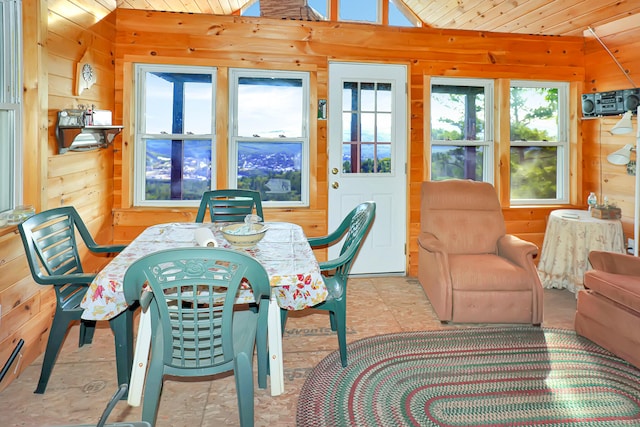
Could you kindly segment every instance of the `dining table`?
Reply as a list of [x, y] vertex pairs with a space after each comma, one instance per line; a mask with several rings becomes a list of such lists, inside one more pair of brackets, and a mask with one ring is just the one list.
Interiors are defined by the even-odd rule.
[[[142, 385], [134, 377], [139, 378], [141, 367], [146, 366], [145, 356], [148, 352], [148, 341], [150, 334], [148, 319], [143, 312], [140, 318], [135, 355], [133, 353], [132, 308], [126, 303], [123, 290], [123, 280], [128, 267], [135, 261], [148, 254], [165, 249], [197, 246], [196, 230], [204, 228], [211, 230], [216, 246], [246, 253], [260, 262], [267, 272], [272, 290], [268, 313], [268, 335], [271, 395], [276, 396], [284, 392], [284, 381], [280, 309], [301, 310], [318, 304], [326, 300], [328, 293], [318, 262], [303, 230], [299, 225], [285, 222], [264, 222], [267, 229], [263, 238], [255, 246], [247, 247], [232, 246], [224, 237], [220, 229], [226, 224], [216, 223], [171, 223], [159, 224], [148, 227], [98, 273], [89, 288], [81, 304], [83, 311], [82, 318], [89, 320], [111, 320], [112, 328], [116, 337], [116, 357], [119, 382], [131, 383], [129, 402], [138, 402]], [[236, 297], [236, 303], [248, 303], [255, 302], [250, 287], [241, 287]]]

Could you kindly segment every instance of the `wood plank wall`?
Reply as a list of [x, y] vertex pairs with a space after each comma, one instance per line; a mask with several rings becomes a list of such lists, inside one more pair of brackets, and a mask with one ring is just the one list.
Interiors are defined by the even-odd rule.
[[[32, 204], [40, 211], [65, 205], [75, 205], [98, 243], [111, 243], [112, 237], [113, 149], [58, 155], [55, 133], [57, 110], [93, 104], [99, 108], [114, 110], [114, 75], [113, 42], [115, 35], [115, 17], [113, 12], [98, 2], [83, 2], [80, 6], [73, 2], [48, 2], [44, 0], [23, 0], [25, 113], [24, 128], [24, 159], [25, 203]], [[4, 388], [27, 366], [44, 351], [55, 306], [54, 294], [51, 288], [36, 285], [31, 277], [24, 254], [24, 249], [16, 227], [7, 227], [0, 230], [0, 303], [2, 310], [0, 321], [0, 364], [4, 364], [20, 339], [25, 341], [18, 370], [11, 370], [0, 385], [0, 390]], [[91, 52], [98, 78], [97, 84], [75, 97], [75, 66], [87, 49]], [[103, 257], [84, 256], [85, 271], [96, 271], [108, 260]]]
[[[364, 24], [289, 21], [239, 17], [195, 15], [118, 9], [117, 13], [116, 68], [116, 115], [125, 125], [121, 145], [116, 145], [114, 186], [115, 240], [125, 242], [154, 222], [193, 217], [195, 209], [164, 212], [154, 209], [132, 208], [131, 197], [132, 143], [131, 70], [135, 62], [214, 65], [224, 77], [228, 67], [271, 68], [291, 70], [310, 70], [316, 83], [311, 89], [318, 99], [327, 99], [327, 63], [333, 60], [408, 64], [410, 71], [409, 90], [410, 102], [409, 182], [408, 273], [415, 276], [417, 269], [417, 236], [419, 225], [420, 184], [428, 175], [428, 144], [425, 140], [425, 105], [429, 99], [425, 91], [430, 76], [474, 77], [503, 79], [501, 87], [509, 89], [504, 83], [508, 78], [570, 81], [581, 90], [584, 78], [582, 38], [563, 38], [375, 26]], [[277, 220], [288, 220], [302, 224], [310, 237], [326, 232], [327, 187], [328, 183], [326, 157], [327, 148], [326, 122], [313, 120], [312, 127], [317, 135], [311, 173], [312, 187], [310, 205], [308, 209], [268, 210], [264, 215]], [[507, 208], [506, 215], [509, 230], [542, 246], [547, 216], [551, 208]], [[222, 186], [226, 181], [226, 130], [223, 125], [219, 130], [218, 178]], [[508, 141], [498, 141], [501, 164], [508, 164]], [[222, 102], [218, 109], [218, 119], [226, 123], [228, 105]], [[573, 158], [578, 159], [578, 132], [572, 142]], [[218, 84], [219, 94], [226, 99], [226, 84]], [[574, 187], [580, 187], [579, 174], [574, 174]], [[572, 104], [577, 105], [577, 94]]]
[[[627, 238], [633, 238], [633, 227], [635, 192], [635, 177], [627, 174], [626, 167], [613, 165], [607, 162], [606, 156], [627, 144], [636, 145], [635, 132], [625, 135], [611, 135], [610, 130], [621, 117], [615, 116], [582, 119], [584, 184], [583, 197], [591, 191], [596, 192], [601, 202], [605, 196], [613, 203], [622, 209], [624, 231]], [[600, 40], [612, 54], [613, 58], [591, 32], [585, 32], [585, 93], [592, 93], [634, 88], [640, 85], [640, 47], [640, 16], [630, 16], [610, 24], [592, 29]], [[638, 121], [634, 114], [632, 121], [635, 130], [637, 130]]]

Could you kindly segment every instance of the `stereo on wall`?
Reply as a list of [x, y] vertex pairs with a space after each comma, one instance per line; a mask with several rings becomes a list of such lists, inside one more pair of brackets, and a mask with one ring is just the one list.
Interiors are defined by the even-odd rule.
[[630, 89], [591, 93], [582, 94], [581, 101], [582, 112], [584, 117], [619, 115], [623, 114], [627, 111], [631, 111], [635, 115], [640, 104], [640, 89]]

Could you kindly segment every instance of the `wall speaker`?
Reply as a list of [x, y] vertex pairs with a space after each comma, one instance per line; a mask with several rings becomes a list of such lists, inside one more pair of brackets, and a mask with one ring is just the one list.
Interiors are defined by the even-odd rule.
[[591, 93], [589, 94], [582, 94], [582, 112], [584, 117], [591, 117], [596, 115], [595, 94]]

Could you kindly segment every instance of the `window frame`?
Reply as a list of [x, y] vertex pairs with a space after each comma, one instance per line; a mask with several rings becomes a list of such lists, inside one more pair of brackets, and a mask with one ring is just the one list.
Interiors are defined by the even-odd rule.
[[22, 147], [22, 119], [23, 107], [22, 90], [23, 70], [22, 41], [22, 5], [20, 0], [0, 0], [0, 21], [2, 25], [0, 32], [0, 111], [7, 117], [6, 130], [6, 139], [9, 143], [9, 147], [1, 148], [6, 164], [0, 163], [0, 165], [8, 167], [5, 177], [9, 179], [1, 179], [0, 194], [0, 204], [3, 198], [9, 205], [0, 205], [0, 211], [12, 209], [22, 203], [23, 191], [23, 183], [22, 174], [17, 173], [21, 168], [23, 158]]
[[[570, 178], [569, 174], [570, 166], [570, 149], [569, 109], [570, 83], [563, 81], [553, 81], [531, 80], [514, 79], [509, 81], [509, 110], [506, 112], [509, 118], [509, 125], [511, 125], [511, 89], [515, 87], [536, 88], [553, 88], [558, 90], [558, 132], [557, 141], [511, 141], [511, 135], [509, 135], [509, 161], [511, 161], [511, 147], [531, 147], [535, 146], [546, 147], [557, 147], [556, 193], [559, 197], [552, 199], [511, 199], [511, 184], [509, 179], [509, 200], [511, 206], [565, 204], [569, 203]], [[509, 178], [511, 177], [511, 171], [509, 171]]]
[[[463, 146], [470, 146], [483, 147], [485, 151], [483, 157], [483, 174], [482, 181], [494, 184], [495, 176], [495, 166], [494, 159], [495, 155], [494, 132], [495, 121], [494, 110], [494, 94], [495, 80], [491, 79], [477, 78], [441, 77], [431, 77], [429, 90], [430, 104], [433, 110], [432, 95], [434, 85], [453, 86], [469, 86], [484, 87], [485, 106], [484, 110], [485, 114], [484, 140], [434, 140], [432, 135], [430, 141], [429, 159], [430, 171], [429, 175], [431, 180], [431, 175], [432, 151], [434, 146], [450, 146], [454, 147]], [[431, 117], [432, 117], [430, 109], [428, 118], [429, 120], [429, 129], [432, 129]]]
[[[238, 142], [247, 143], [289, 143], [301, 141], [302, 151], [300, 201], [296, 202], [290, 201], [262, 201], [264, 207], [309, 207], [310, 179], [310, 106], [311, 99], [310, 84], [310, 73], [305, 71], [296, 71], [261, 69], [235, 68], [229, 68], [229, 135], [228, 184], [228, 188], [237, 188], [238, 154]], [[301, 130], [302, 136], [298, 137], [269, 138], [263, 137], [251, 137], [238, 135], [238, 80], [243, 77], [297, 79], [302, 79], [302, 117]]]
[[[163, 64], [135, 63], [134, 67], [135, 106], [134, 164], [134, 206], [179, 207], [191, 207], [199, 205], [200, 200], [145, 200], [146, 174], [146, 140], [196, 140], [211, 139], [211, 183], [209, 189], [216, 189], [216, 172], [217, 168], [216, 157], [216, 103], [217, 67], [207, 66], [198, 66]], [[212, 83], [211, 116], [211, 134], [193, 134], [189, 133], [177, 134], [161, 134], [146, 133], [146, 112], [145, 108], [146, 104], [146, 73], [161, 72], [172, 73], [211, 74]]]

